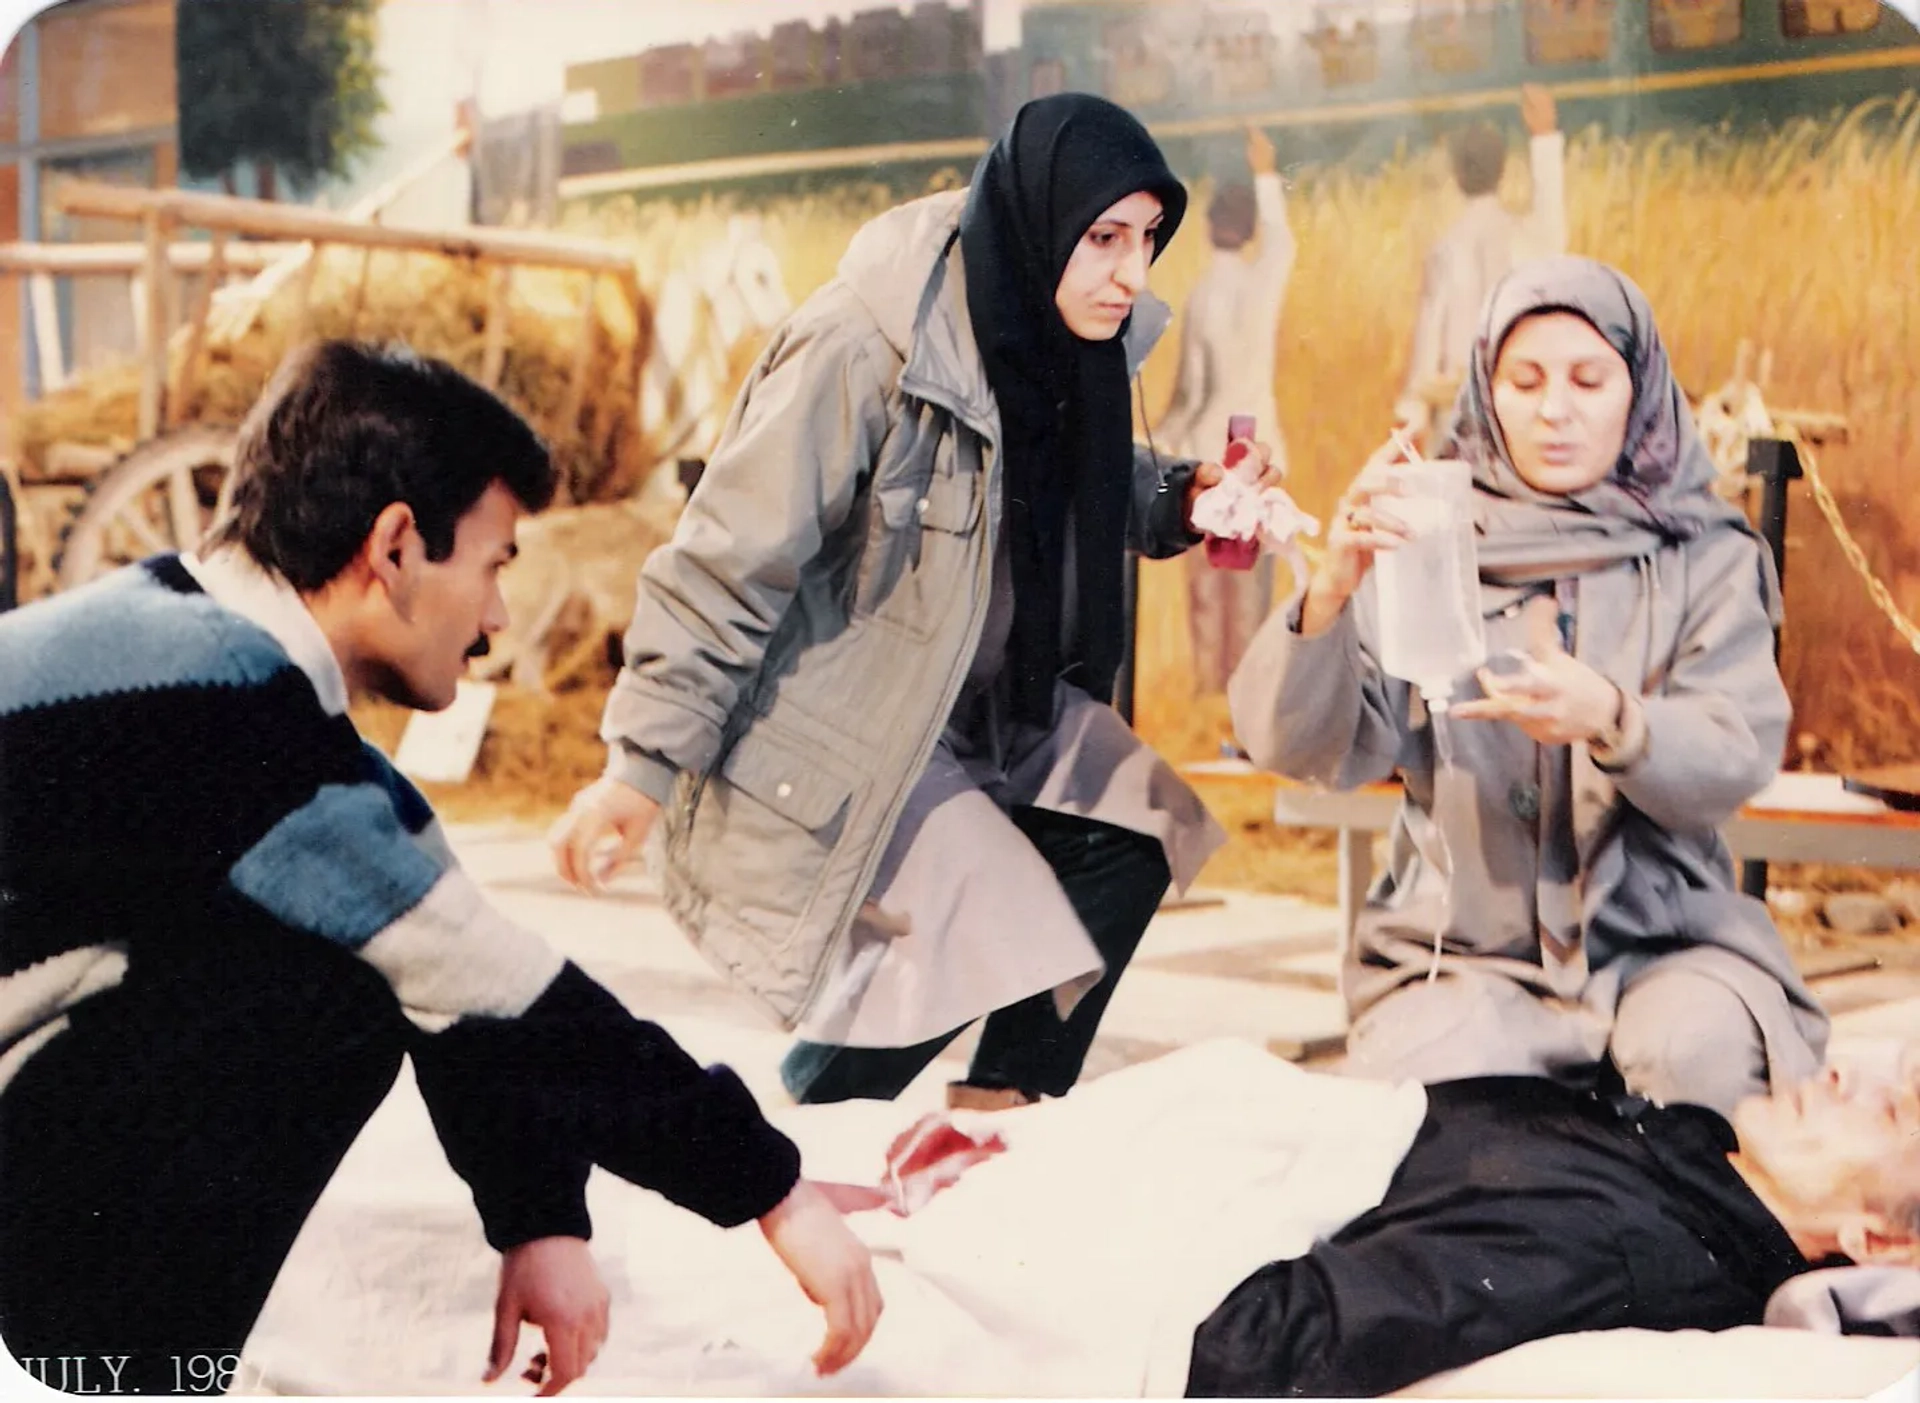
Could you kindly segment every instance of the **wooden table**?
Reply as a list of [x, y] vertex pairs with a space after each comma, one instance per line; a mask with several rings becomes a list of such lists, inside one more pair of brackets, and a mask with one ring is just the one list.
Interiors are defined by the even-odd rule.
[[[1736, 858], [1920, 870], [1920, 812], [1897, 809], [1877, 797], [1857, 792], [1838, 775], [1789, 773], [1780, 776], [1724, 826], [1725, 837]], [[1402, 796], [1398, 782], [1372, 784], [1350, 791], [1325, 790], [1264, 773], [1241, 759], [1183, 764], [1180, 771], [1190, 777], [1266, 782], [1274, 787], [1274, 821], [1282, 826], [1336, 828], [1338, 838], [1340, 928], [1349, 938], [1373, 880], [1372, 835], [1389, 828]]]

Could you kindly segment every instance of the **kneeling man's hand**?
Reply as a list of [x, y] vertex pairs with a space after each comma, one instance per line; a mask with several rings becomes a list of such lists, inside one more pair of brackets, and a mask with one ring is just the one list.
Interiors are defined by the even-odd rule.
[[555, 1396], [586, 1372], [607, 1339], [610, 1297], [584, 1240], [572, 1237], [548, 1237], [516, 1246], [504, 1252], [495, 1310], [494, 1333], [484, 1382], [493, 1383], [512, 1362], [523, 1321], [543, 1331], [545, 1350], [535, 1356], [525, 1377], [541, 1385], [536, 1396]]
[[801, 1178], [784, 1201], [759, 1220], [763, 1235], [812, 1301], [821, 1306], [827, 1317], [827, 1335], [812, 1360], [819, 1375], [831, 1375], [853, 1361], [869, 1340], [884, 1306], [867, 1248], [847, 1226], [841, 1214], [813, 1183]]

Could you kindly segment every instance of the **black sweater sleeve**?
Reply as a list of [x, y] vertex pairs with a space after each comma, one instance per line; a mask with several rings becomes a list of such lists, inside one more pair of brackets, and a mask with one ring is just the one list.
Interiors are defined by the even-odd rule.
[[451, 1164], [471, 1186], [491, 1244], [499, 1249], [546, 1235], [586, 1236], [584, 1185], [588, 1167], [594, 1163], [726, 1228], [760, 1217], [781, 1202], [799, 1178], [799, 1151], [765, 1120], [750, 1092], [729, 1068], [702, 1068], [657, 1025], [636, 1019], [608, 992], [569, 961], [535, 1002], [516, 1018], [468, 1017], [415, 1043], [416, 1076]]

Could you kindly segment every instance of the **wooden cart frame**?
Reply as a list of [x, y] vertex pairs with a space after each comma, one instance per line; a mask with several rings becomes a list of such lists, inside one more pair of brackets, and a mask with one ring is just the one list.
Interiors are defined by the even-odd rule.
[[[595, 308], [603, 278], [610, 281], [645, 326], [646, 304], [631, 252], [604, 242], [539, 232], [481, 227], [415, 228], [379, 223], [383, 209], [403, 187], [451, 152], [438, 152], [414, 171], [346, 214], [193, 191], [130, 188], [76, 180], [58, 186], [52, 202], [68, 215], [127, 221], [141, 228], [142, 240], [125, 244], [0, 244], [0, 287], [9, 278], [25, 278], [42, 387], [55, 389], [67, 380], [56, 311], [55, 278], [119, 273], [130, 280], [140, 377], [136, 442], [128, 452], [63, 444], [40, 473], [29, 479], [12, 460], [0, 460], [0, 601], [74, 586], [122, 561], [159, 550], [190, 549], [225, 503], [234, 442], [231, 426], [186, 423], [182, 417], [213, 342], [243, 330], [271, 294], [293, 281], [295, 302], [293, 344], [304, 338], [319, 252], [334, 246], [362, 250], [354, 319], [358, 319], [373, 258], [380, 251], [435, 254], [490, 269], [480, 380], [497, 389], [507, 356], [507, 313], [516, 269], [530, 267], [581, 272], [580, 328], [562, 402], [544, 428], [556, 444], [576, 433], [599, 328]], [[254, 274], [249, 309], [233, 327], [214, 326], [214, 289], [238, 272]], [[640, 336], [620, 366], [619, 381], [637, 396]], [[198, 294], [183, 320], [177, 313], [184, 274], [201, 274]], [[69, 522], [76, 488], [85, 503]]]

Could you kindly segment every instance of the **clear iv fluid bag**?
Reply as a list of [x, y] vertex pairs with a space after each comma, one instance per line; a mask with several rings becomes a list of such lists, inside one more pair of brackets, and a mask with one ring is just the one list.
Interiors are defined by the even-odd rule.
[[1429, 702], [1447, 700], [1459, 678], [1484, 662], [1486, 654], [1473, 528], [1471, 465], [1459, 460], [1431, 460], [1402, 467], [1399, 477], [1401, 495], [1380, 499], [1380, 508], [1404, 521], [1411, 538], [1395, 549], [1379, 551], [1374, 563], [1381, 665], [1388, 674], [1412, 682]]

